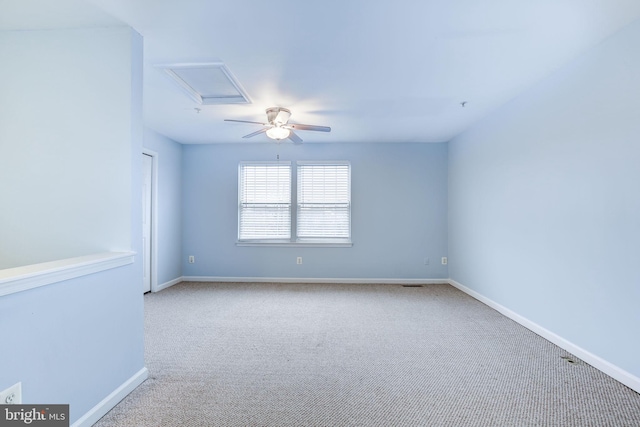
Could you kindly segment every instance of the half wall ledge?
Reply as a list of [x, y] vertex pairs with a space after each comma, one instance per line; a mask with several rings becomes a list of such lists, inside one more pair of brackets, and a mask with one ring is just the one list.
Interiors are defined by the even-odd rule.
[[105, 252], [48, 262], [0, 270], [0, 296], [7, 295], [91, 274], [115, 268], [133, 263], [136, 252], [131, 251], [127, 252]]

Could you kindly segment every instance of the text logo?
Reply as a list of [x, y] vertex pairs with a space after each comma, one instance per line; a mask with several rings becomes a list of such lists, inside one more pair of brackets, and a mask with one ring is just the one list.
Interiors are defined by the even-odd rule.
[[0, 427], [32, 426], [35, 427], [69, 427], [69, 405], [62, 405], [58, 404], [52, 405], [33, 405], [21, 404], [19, 405], [0, 405]]

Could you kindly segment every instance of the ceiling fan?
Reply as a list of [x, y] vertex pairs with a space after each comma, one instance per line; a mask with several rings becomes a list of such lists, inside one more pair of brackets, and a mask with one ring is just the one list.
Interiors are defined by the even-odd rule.
[[250, 138], [259, 134], [264, 133], [270, 138], [276, 140], [282, 140], [287, 138], [297, 144], [304, 142], [293, 130], [317, 131], [326, 132], [330, 132], [332, 128], [325, 126], [321, 126], [289, 123], [288, 121], [291, 114], [290, 110], [280, 107], [272, 107], [266, 109], [267, 119], [267, 123], [250, 121], [225, 119], [225, 121], [245, 123], [258, 124], [264, 126], [262, 129], [244, 136], [242, 138]]

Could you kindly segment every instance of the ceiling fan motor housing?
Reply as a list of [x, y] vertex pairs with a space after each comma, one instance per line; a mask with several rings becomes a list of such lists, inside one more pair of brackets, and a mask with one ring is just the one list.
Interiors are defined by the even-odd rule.
[[266, 109], [267, 116], [269, 124], [276, 125], [283, 125], [287, 123], [291, 114], [290, 110], [280, 107], [273, 107]]

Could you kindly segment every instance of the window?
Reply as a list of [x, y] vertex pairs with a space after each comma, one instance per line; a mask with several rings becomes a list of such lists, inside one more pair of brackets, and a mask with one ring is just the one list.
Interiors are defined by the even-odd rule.
[[[351, 233], [350, 228], [350, 164], [346, 162], [309, 162], [292, 163], [286, 162], [241, 162], [239, 166], [239, 217], [238, 236], [239, 244], [327, 245], [350, 246]], [[294, 215], [292, 206], [296, 206]]]
[[240, 163], [239, 173], [239, 240], [291, 239], [291, 165], [287, 163], [262, 163], [258, 164], [246, 163]]
[[350, 168], [348, 163], [323, 164], [305, 163], [299, 163], [297, 170], [297, 238], [315, 238], [320, 239], [335, 238], [350, 239]]

